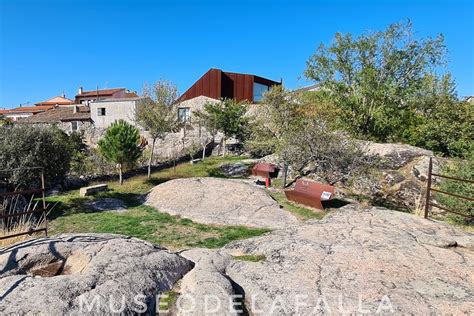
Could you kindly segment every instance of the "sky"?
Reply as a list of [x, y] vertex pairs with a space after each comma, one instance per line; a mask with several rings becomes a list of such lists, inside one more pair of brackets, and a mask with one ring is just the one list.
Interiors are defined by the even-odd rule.
[[33, 104], [64, 93], [72, 99], [81, 85], [86, 90], [121, 87], [140, 92], [143, 84], [163, 79], [173, 81], [182, 93], [210, 68], [219, 68], [225, 71], [250, 73], [278, 81], [282, 78], [287, 88], [295, 88], [308, 85], [303, 76], [307, 61], [320, 43], [330, 44], [336, 32], [358, 34], [385, 29], [388, 24], [411, 19], [417, 37], [434, 37], [440, 33], [444, 35], [448, 50], [446, 71], [450, 71], [455, 79], [459, 97], [474, 95], [474, 1], [407, 0], [391, 1], [278, 1], [213, 1], [209, 0], [195, 1], [134, 1], [0, 0], [0, 108], [10, 108], [25, 104]]

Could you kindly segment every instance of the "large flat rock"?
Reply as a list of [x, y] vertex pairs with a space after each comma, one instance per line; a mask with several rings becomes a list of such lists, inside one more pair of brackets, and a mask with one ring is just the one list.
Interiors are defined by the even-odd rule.
[[192, 262], [155, 245], [136, 239], [118, 235], [102, 234], [83, 234], [79, 235], [65, 235], [49, 238], [41, 238], [17, 244], [0, 250], [0, 315], [106, 315], [119, 314], [128, 315], [146, 312], [155, 315], [158, 294], [171, 289], [175, 282], [193, 268]]
[[259, 262], [232, 261], [226, 268], [226, 274], [244, 290], [247, 309], [254, 315], [305, 315], [322, 314], [394, 312], [398, 314], [472, 314], [474, 310], [474, 237], [444, 224], [402, 213], [379, 208], [360, 209], [351, 205], [330, 214], [320, 221], [312, 221], [255, 238], [234, 242], [226, 246], [227, 251], [265, 256], [266, 260]]
[[146, 203], [156, 208], [160, 211], [190, 219], [197, 222], [207, 224], [240, 225], [265, 228], [281, 228], [298, 223], [297, 218], [280, 207], [264, 190], [238, 180], [234, 180], [214, 178], [190, 178], [172, 180], [156, 186], [149, 194], [146, 199]]

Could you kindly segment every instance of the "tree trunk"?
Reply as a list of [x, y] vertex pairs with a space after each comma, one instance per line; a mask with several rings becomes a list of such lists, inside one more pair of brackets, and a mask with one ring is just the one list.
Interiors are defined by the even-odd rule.
[[202, 156], [202, 161], [204, 161], [206, 153], [207, 144], [205, 144], [202, 149], [203, 149]]
[[150, 154], [148, 164], [148, 179], [152, 178], [151, 177], [151, 165], [153, 160], [155, 144], [156, 140], [157, 139], [153, 138], [152, 143], [152, 145]]
[[223, 155], [221, 156], [225, 157], [226, 155], [226, 140], [225, 135], [222, 140], [223, 148]]
[[283, 181], [282, 188], [284, 189], [286, 188], [287, 178], [287, 174], [288, 168], [286, 162], [284, 162], [283, 165], [283, 171], [282, 169], [283, 175]]
[[173, 168], [175, 174], [176, 172], [176, 157], [174, 157], [173, 160]]
[[119, 164], [119, 184], [122, 185], [123, 183], [122, 168], [122, 164]]

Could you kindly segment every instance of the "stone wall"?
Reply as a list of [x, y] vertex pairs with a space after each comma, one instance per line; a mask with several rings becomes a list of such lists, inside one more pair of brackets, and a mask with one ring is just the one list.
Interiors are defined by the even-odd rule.
[[188, 108], [191, 110], [191, 114], [192, 116], [192, 112], [201, 111], [205, 110], [204, 109], [204, 105], [207, 103], [217, 103], [221, 101], [215, 99], [204, 96], [201, 96], [181, 102], [178, 106], [178, 108]]

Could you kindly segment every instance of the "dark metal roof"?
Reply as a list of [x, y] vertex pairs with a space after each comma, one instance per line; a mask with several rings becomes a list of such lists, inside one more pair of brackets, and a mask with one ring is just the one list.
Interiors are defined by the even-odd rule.
[[230, 72], [225, 72], [219, 69], [212, 68], [199, 79], [179, 98], [179, 102], [191, 99], [200, 96], [205, 96], [216, 99], [227, 98], [234, 99], [238, 101], [245, 101], [254, 102], [253, 95], [253, 86], [254, 82], [269, 86], [280, 85], [280, 82], [275, 81], [251, 74], [247, 74]]

